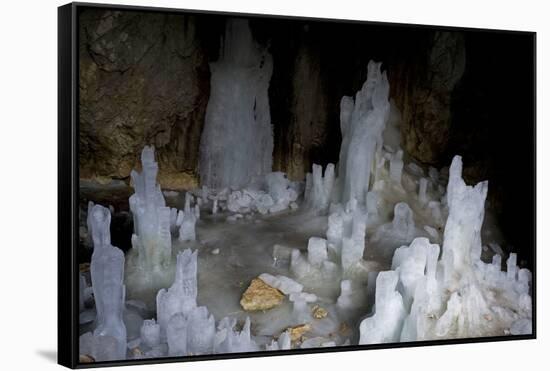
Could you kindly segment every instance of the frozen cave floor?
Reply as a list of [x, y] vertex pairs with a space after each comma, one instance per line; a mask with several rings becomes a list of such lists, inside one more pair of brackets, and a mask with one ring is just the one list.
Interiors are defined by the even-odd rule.
[[[231, 316], [242, 324], [249, 316], [251, 323], [251, 334], [258, 345], [268, 344], [288, 328], [302, 324], [293, 320], [292, 311], [293, 305], [286, 294], [282, 304], [265, 311], [245, 311], [240, 304], [240, 299], [252, 280], [264, 273], [287, 276], [299, 282], [304, 286], [303, 291], [317, 295], [316, 304], [327, 310], [328, 315], [321, 319], [313, 319], [308, 337], [320, 336], [329, 339], [334, 338], [339, 345], [348, 340], [352, 344], [358, 344], [360, 322], [373, 313], [375, 284], [367, 279], [369, 273], [390, 270], [394, 251], [400, 246], [409, 245], [415, 237], [425, 237], [435, 239], [422, 227], [428, 225], [437, 230], [438, 236], [442, 236], [446, 215], [442, 215], [442, 225], [434, 226], [434, 218], [426, 204], [420, 201], [414, 191], [418, 177], [406, 167], [403, 171], [403, 186], [391, 186], [380, 191], [383, 204], [376, 218], [369, 218], [362, 266], [352, 279], [360, 285], [354, 293], [363, 297], [357, 299], [358, 308], [343, 312], [337, 308], [336, 302], [341, 292], [341, 275], [332, 280], [310, 277], [296, 278], [290, 270], [290, 252], [293, 248], [307, 254], [308, 240], [312, 237], [325, 238], [328, 225], [327, 215], [318, 215], [305, 207], [302, 200], [299, 208], [266, 215], [248, 214], [234, 221], [226, 220], [235, 213], [220, 211], [214, 215], [205, 208], [196, 224], [197, 241], [182, 241], [172, 238], [172, 264], [179, 252], [189, 248], [198, 250], [198, 290], [197, 305], [206, 307], [216, 320]], [[155, 299], [159, 287], [170, 287], [175, 277], [175, 263], [163, 275], [164, 283], [139, 293], [127, 292], [125, 318], [129, 340], [138, 337], [142, 318], [157, 318]], [[413, 238], [401, 239], [390, 232], [384, 234], [384, 226], [389, 224], [394, 216], [393, 205], [405, 201], [414, 213], [415, 232]], [[506, 246], [497, 227], [494, 215], [487, 209], [482, 230], [482, 240], [497, 241], [502, 245]], [[183, 209], [185, 201], [185, 192], [169, 192], [166, 198], [167, 206]], [[86, 184], [87, 196], [105, 195], [113, 185]], [[126, 252], [127, 266], [127, 279], [134, 274], [138, 277], [142, 272], [132, 270], [132, 259], [137, 259], [136, 251], [131, 249]], [[483, 249], [481, 259], [489, 263], [496, 251]], [[80, 334], [90, 331], [92, 323], [81, 324]], [[439, 183], [446, 184], [447, 178], [442, 178]], [[437, 187], [433, 187], [432, 192], [437, 192]]]

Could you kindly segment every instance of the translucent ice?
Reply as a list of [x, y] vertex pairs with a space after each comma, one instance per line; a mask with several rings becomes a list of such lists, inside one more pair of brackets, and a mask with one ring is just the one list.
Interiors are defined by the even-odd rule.
[[250, 352], [259, 350], [258, 346], [250, 335], [250, 320], [248, 316], [241, 331], [235, 330], [236, 321], [228, 318], [225, 318], [221, 320], [216, 333], [214, 341], [214, 353]]
[[272, 59], [269, 53], [254, 41], [247, 20], [235, 18], [227, 20], [225, 35], [221, 46], [219, 60], [210, 64], [211, 79], [210, 84], [210, 95], [206, 111], [205, 123], [200, 142], [200, 164], [201, 184], [216, 188], [230, 187], [241, 188], [247, 184], [255, 177], [262, 176], [271, 171], [272, 162], [273, 138], [268, 97], [268, 88], [272, 72]]
[[96, 326], [93, 333], [93, 337], [111, 337], [116, 339], [116, 345], [112, 352], [115, 359], [125, 358], [127, 339], [126, 327], [123, 321], [123, 316], [125, 293], [125, 288], [123, 283], [124, 275], [124, 255], [121, 250], [111, 245], [110, 238], [110, 229], [111, 214], [109, 209], [95, 204], [88, 215], [88, 225], [90, 226], [94, 248], [91, 261], [90, 270], [97, 315]]
[[292, 293], [289, 298], [290, 301], [293, 302], [293, 310], [292, 314], [293, 320], [295, 324], [301, 324], [310, 322], [312, 318], [311, 316], [311, 312], [307, 303], [311, 303], [317, 301], [317, 295], [303, 292], [299, 293]]
[[323, 214], [328, 209], [332, 194], [335, 180], [334, 165], [329, 163], [326, 168], [324, 174], [321, 165], [313, 164], [312, 169], [312, 173], [306, 177], [306, 182], [305, 201], [309, 208]]
[[426, 203], [427, 201], [427, 193], [428, 179], [424, 178], [420, 178], [419, 183], [419, 195], [418, 193], [419, 201], [422, 203]]
[[460, 156], [455, 156], [451, 165], [447, 193], [447, 202], [449, 209], [449, 215], [445, 226], [442, 253], [442, 261], [444, 265], [444, 273], [447, 284], [457, 280], [460, 273], [472, 268], [475, 262], [479, 260], [481, 255], [481, 227], [483, 222], [485, 210], [485, 202], [488, 186], [487, 182], [480, 182], [474, 187], [466, 185], [462, 178], [462, 160]]
[[282, 333], [281, 334], [277, 340], [272, 340], [272, 342], [271, 343], [266, 345], [266, 350], [286, 350], [291, 349], [291, 339], [290, 335], [288, 331], [286, 331]]
[[379, 273], [376, 282], [376, 296], [375, 300], [376, 304], [375, 314], [371, 317], [364, 319], [360, 325], [360, 337], [359, 344], [370, 344], [394, 342], [399, 341], [403, 321], [406, 314], [402, 297], [396, 289], [398, 281], [398, 274], [393, 271], [385, 271]]
[[178, 239], [181, 241], [196, 241], [196, 236], [195, 227], [197, 219], [197, 213], [199, 209], [199, 206], [191, 207], [190, 205], [191, 201], [191, 197], [189, 193], [186, 193], [185, 203], [183, 211], [179, 211], [178, 220], [180, 226], [179, 231], [179, 235]]
[[134, 218], [134, 235], [132, 239], [132, 245], [139, 255], [138, 264], [145, 273], [149, 271], [156, 270], [171, 259], [171, 236], [170, 229], [171, 213], [170, 208], [166, 207], [164, 198], [160, 188], [156, 181], [158, 170], [158, 165], [154, 158], [154, 147], [145, 146], [141, 156], [142, 170], [141, 174], [134, 170], [131, 173], [132, 181], [135, 192], [129, 199], [130, 208]]
[[176, 313], [172, 315], [166, 325], [166, 334], [169, 351], [169, 356], [182, 356], [187, 355], [187, 328], [188, 324], [186, 319], [183, 313]]
[[327, 241], [324, 239], [316, 237], [311, 237], [308, 242], [308, 259], [309, 263], [316, 267], [320, 267], [324, 261], [328, 259], [327, 250]]
[[398, 150], [397, 152], [392, 158], [390, 162], [390, 178], [395, 182], [398, 184], [401, 184], [401, 180], [403, 169], [403, 152], [402, 150]]
[[275, 276], [265, 273], [263, 273], [258, 277], [263, 281], [270, 286], [276, 288], [282, 292], [286, 295], [289, 295], [293, 293], [300, 293], [303, 289], [303, 285], [285, 276], [279, 275]]
[[368, 65], [367, 79], [362, 88], [355, 96], [355, 100], [351, 97], [343, 97], [340, 106], [340, 115], [342, 138], [339, 163], [338, 180], [342, 203], [354, 198], [361, 204], [365, 204], [365, 198], [369, 188], [371, 167], [375, 159], [375, 153], [382, 145], [382, 135], [389, 116], [390, 105], [388, 100], [389, 92], [389, 85], [386, 74], [381, 72], [381, 64], [370, 61]]
[[198, 354], [211, 354], [213, 350], [213, 346], [215, 333], [215, 321], [213, 316], [209, 314], [206, 307], [197, 307], [190, 312], [187, 318], [188, 323], [187, 326], [187, 351], [191, 354], [197, 355]]
[[408, 243], [412, 241], [415, 236], [416, 230], [412, 209], [404, 202], [398, 202], [394, 208], [394, 214], [392, 222], [385, 224], [378, 228], [373, 238], [375, 240], [390, 239], [400, 243]]
[[187, 249], [177, 255], [175, 279], [173, 285], [167, 290], [162, 288], [157, 295], [157, 316], [161, 331], [161, 336], [165, 336], [168, 326], [168, 322], [174, 314], [179, 313], [186, 315], [190, 313], [196, 306], [197, 288], [197, 251], [193, 252], [189, 249]]
[[140, 337], [143, 344], [150, 348], [152, 348], [160, 344], [160, 327], [153, 318], [152, 320], [144, 320], [142, 326], [140, 330]]
[[[510, 332], [527, 333], [531, 330], [532, 302], [529, 294], [531, 275], [528, 270], [517, 268], [517, 256], [512, 252], [506, 261], [506, 272], [501, 271], [501, 254], [495, 254], [490, 264], [481, 260], [481, 228], [484, 217], [484, 205], [487, 192], [487, 182], [481, 182], [474, 186], [467, 186], [462, 179], [462, 160], [456, 155], [449, 170], [449, 178], [445, 203], [449, 211], [444, 230], [441, 258], [438, 245], [432, 244], [425, 238], [415, 238], [409, 246], [404, 246], [395, 250], [392, 263], [393, 277], [390, 285], [386, 285], [385, 297], [390, 296], [389, 286], [394, 288], [394, 294], [402, 296], [405, 315], [402, 328], [398, 330], [401, 342], [428, 339], [473, 337]], [[375, 315], [363, 321], [360, 327], [361, 341], [372, 342], [384, 341], [384, 335], [375, 316], [386, 311], [400, 318], [390, 309], [382, 309], [379, 305], [382, 296], [380, 284], [377, 279], [375, 306]], [[392, 231], [406, 231], [412, 224], [404, 209], [400, 211], [396, 208]], [[441, 206], [438, 202], [437, 210], [441, 211]], [[393, 284], [397, 276], [397, 287]]]

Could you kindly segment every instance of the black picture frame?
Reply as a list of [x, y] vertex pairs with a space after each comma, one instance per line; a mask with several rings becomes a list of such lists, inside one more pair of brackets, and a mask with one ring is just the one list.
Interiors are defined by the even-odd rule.
[[[69, 368], [82, 368], [211, 360], [298, 354], [321, 353], [378, 349], [489, 342], [528, 340], [537, 339], [536, 237], [536, 32], [531, 32], [468, 28], [332, 19], [326, 19], [260, 14], [238, 13], [152, 7], [74, 2], [58, 7], [58, 319], [58, 363]], [[459, 31], [473, 31], [487, 33], [498, 33], [523, 34], [531, 37], [533, 52], [533, 100], [532, 115], [533, 119], [532, 136], [532, 163], [524, 165], [530, 167], [532, 178], [528, 180], [532, 185], [532, 195], [528, 195], [527, 201], [532, 205], [532, 214], [528, 216], [532, 222], [533, 262], [532, 293], [533, 315], [533, 332], [529, 335], [514, 335], [490, 337], [392, 343], [369, 345], [340, 346], [327, 348], [299, 349], [274, 351], [262, 351], [250, 353], [237, 353], [183, 357], [169, 357], [140, 360], [127, 360], [92, 363], [79, 363], [78, 344], [78, 273], [77, 255], [78, 235], [78, 205], [79, 173], [78, 160], [79, 148], [78, 137], [79, 129], [78, 110], [79, 94], [78, 90], [79, 68], [78, 53], [79, 37], [78, 32], [79, 12], [87, 8], [97, 8], [115, 10], [131, 10], [145, 12], [158, 12], [182, 14], [206, 14], [315, 21], [339, 23], [352, 23]]]

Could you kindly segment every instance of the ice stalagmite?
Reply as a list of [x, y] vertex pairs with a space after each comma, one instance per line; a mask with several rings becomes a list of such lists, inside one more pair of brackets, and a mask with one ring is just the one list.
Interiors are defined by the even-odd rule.
[[374, 316], [368, 318], [362, 321], [360, 325], [360, 344], [370, 344], [394, 342], [399, 341], [403, 321], [406, 314], [402, 297], [396, 289], [398, 281], [398, 274], [393, 271], [379, 272], [376, 282], [376, 308]]
[[125, 295], [125, 288], [123, 283], [124, 271], [124, 253], [119, 249], [111, 245], [110, 230], [111, 212], [106, 208], [99, 205], [94, 205], [89, 208], [88, 223], [94, 246], [90, 267], [92, 284], [97, 315], [96, 326], [93, 335], [89, 334], [81, 337], [81, 348], [86, 349], [96, 360], [101, 361], [120, 359], [125, 359], [127, 340], [126, 327], [123, 321], [123, 315]]
[[327, 211], [331, 200], [335, 179], [334, 164], [329, 163], [326, 167], [323, 176], [323, 170], [321, 166], [316, 164], [312, 164], [312, 173], [308, 173], [306, 176], [305, 195], [304, 193], [305, 202], [308, 208], [321, 214]]
[[166, 337], [169, 322], [174, 315], [179, 313], [185, 316], [189, 314], [196, 306], [197, 288], [197, 251], [193, 252], [188, 249], [178, 254], [176, 265], [176, 275], [173, 285], [167, 290], [162, 288], [157, 295], [157, 315], [162, 338]]
[[455, 156], [450, 167], [449, 181], [447, 189], [447, 202], [449, 209], [449, 215], [445, 226], [442, 253], [442, 258], [446, 283], [452, 285], [459, 279], [461, 274], [473, 269], [475, 263], [481, 258], [481, 231], [485, 210], [485, 203], [488, 187], [488, 182], [480, 182], [474, 187], [466, 185], [462, 178], [462, 160], [460, 156]]
[[176, 224], [180, 226], [179, 231], [179, 235], [178, 239], [181, 241], [195, 241], [196, 239], [195, 225], [198, 218], [197, 216], [200, 215], [200, 207], [197, 205], [193, 207], [190, 206], [192, 196], [188, 193], [186, 193], [184, 209], [183, 211], [179, 211], [177, 219]]
[[258, 346], [251, 337], [250, 330], [250, 320], [248, 316], [240, 332], [235, 330], [236, 320], [226, 317], [220, 321], [217, 332], [214, 339], [214, 353], [223, 353], [246, 352], [258, 351], [259, 347]]
[[226, 28], [218, 61], [210, 64], [211, 78], [211, 88], [200, 146], [200, 169], [201, 183], [210, 187], [220, 189], [225, 187], [242, 188], [254, 178], [262, 176], [271, 171], [273, 146], [273, 138], [268, 99], [268, 87], [272, 72], [272, 59], [269, 53], [254, 41], [247, 20], [242, 19], [229, 19], [226, 24]]
[[135, 193], [130, 197], [129, 202], [134, 220], [134, 234], [132, 238], [132, 247], [137, 250], [140, 268], [145, 272], [153, 270], [161, 270], [163, 265], [171, 260], [171, 239], [170, 228], [171, 210], [166, 206], [163, 194], [156, 180], [158, 169], [158, 165], [155, 159], [154, 147], [145, 146], [141, 154], [142, 172], [132, 171], [131, 175]]
[[[367, 343], [391, 340], [407, 341], [499, 335], [508, 333], [525, 334], [531, 333], [532, 306], [530, 292], [531, 272], [517, 267], [515, 254], [511, 253], [508, 259], [506, 272], [501, 271], [501, 255], [495, 255], [489, 264], [481, 260], [482, 245], [481, 238], [481, 228], [483, 224], [488, 183], [481, 182], [474, 186], [467, 186], [462, 178], [462, 159], [456, 155], [451, 164], [446, 197], [449, 211], [445, 226], [441, 254], [439, 245], [430, 243], [428, 239], [420, 237], [413, 240], [410, 246], [399, 247], [393, 255], [392, 271], [382, 272], [378, 276], [392, 277], [390, 286], [387, 279], [381, 286], [377, 279], [376, 294], [376, 314], [360, 324], [361, 343]], [[384, 338], [385, 318], [403, 319], [391, 308], [386, 309], [389, 295], [398, 295], [402, 300], [405, 316], [397, 338], [392, 328], [390, 337]]]
[[381, 63], [370, 61], [368, 65], [367, 79], [361, 90], [357, 92], [355, 99], [346, 96], [342, 98], [340, 118], [341, 122], [342, 142], [340, 153], [338, 173], [338, 183], [341, 194], [341, 201], [345, 203], [352, 199], [356, 199], [361, 204], [365, 204], [365, 200], [369, 187], [371, 172], [375, 162], [375, 155], [382, 145], [382, 135], [389, 117], [390, 104], [388, 100], [389, 92], [389, 83], [385, 72], [381, 73]]

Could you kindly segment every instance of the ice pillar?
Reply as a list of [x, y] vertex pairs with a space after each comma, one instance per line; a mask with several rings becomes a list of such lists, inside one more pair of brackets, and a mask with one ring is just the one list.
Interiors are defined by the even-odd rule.
[[142, 172], [132, 171], [131, 175], [135, 193], [130, 197], [129, 202], [134, 219], [134, 234], [132, 238], [132, 245], [138, 252], [139, 267], [146, 271], [161, 269], [161, 265], [171, 259], [171, 239], [170, 228], [171, 213], [170, 208], [166, 207], [164, 198], [156, 179], [158, 171], [158, 165], [154, 158], [154, 147], [145, 146], [141, 154]]
[[449, 215], [445, 226], [442, 250], [442, 259], [444, 268], [445, 283], [450, 284], [457, 274], [473, 267], [475, 262], [481, 258], [481, 229], [484, 217], [484, 205], [488, 188], [488, 181], [483, 181], [474, 186], [467, 186], [462, 178], [462, 160], [460, 156], [455, 156], [451, 165], [447, 193], [447, 201], [449, 208]]
[[341, 201], [345, 203], [352, 199], [356, 199], [360, 204], [364, 204], [370, 181], [371, 170], [374, 165], [376, 152], [382, 145], [382, 134], [388, 120], [390, 105], [388, 100], [389, 92], [389, 85], [386, 73], [381, 73], [381, 64], [370, 61], [368, 65], [367, 79], [361, 90], [357, 92], [355, 99], [346, 96], [342, 98], [340, 118], [341, 122], [342, 142], [340, 153], [338, 176]]
[[219, 60], [210, 64], [211, 76], [211, 84], [210, 95], [206, 111], [205, 124], [200, 143], [200, 166], [201, 184], [214, 188], [234, 187], [239, 189], [256, 177], [262, 176], [271, 171], [272, 164], [273, 138], [268, 99], [268, 87], [272, 72], [272, 59], [269, 53], [254, 41], [247, 20], [241, 19], [232, 19], [227, 22]]
[[123, 283], [124, 273], [124, 253], [119, 249], [111, 245], [110, 238], [110, 229], [111, 213], [108, 209], [99, 205], [91, 206], [88, 216], [88, 223], [90, 227], [94, 246], [90, 267], [92, 284], [97, 314], [96, 327], [93, 334], [96, 339], [97, 347], [102, 348], [106, 344], [113, 344], [109, 338], [117, 340], [114, 348], [110, 348], [108, 352], [100, 351], [100, 353], [111, 354], [106, 358], [119, 359], [126, 359], [127, 335], [123, 317], [125, 294], [125, 288]]

